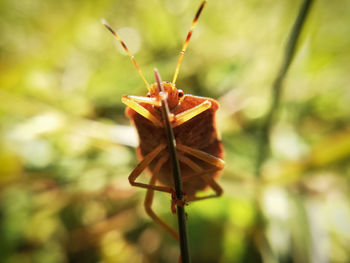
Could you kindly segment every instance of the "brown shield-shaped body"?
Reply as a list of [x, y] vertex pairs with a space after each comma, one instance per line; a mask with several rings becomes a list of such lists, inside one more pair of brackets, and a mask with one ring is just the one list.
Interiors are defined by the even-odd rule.
[[[203, 112], [182, 124], [174, 128], [174, 134], [177, 142], [182, 144], [202, 151], [218, 158], [223, 159], [224, 150], [221, 142], [218, 137], [215, 121], [215, 114], [218, 108], [218, 103], [214, 100], [210, 98], [200, 97], [186, 94], [176, 107], [172, 108], [170, 112], [175, 115], [194, 107], [206, 101], [211, 101], [211, 107]], [[132, 121], [137, 130], [139, 138], [139, 146], [137, 149], [139, 159], [141, 159], [157, 147], [161, 143], [167, 142], [164, 128], [155, 126], [152, 122], [142, 116], [132, 109], [128, 107], [126, 110], [126, 114]], [[191, 179], [183, 183], [183, 190], [189, 198], [193, 197], [197, 191], [204, 190], [207, 185], [205, 181], [198, 176]], [[171, 164], [168, 160], [162, 167], [158, 176], [159, 183], [166, 186], [174, 187]], [[162, 115], [159, 107], [144, 103], [139, 103], [144, 107], [158, 119], [162, 121]], [[214, 167], [213, 166], [190, 155], [185, 155], [206, 171]], [[195, 171], [180, 161], [181, 176], [185, 177], [193, 175]], [[150, 165], [150, 171], [152, 171], [153, 166], [161, 156], [160, 154]], [[208, 175], [215, 178], [218, 175], [219, 171], [215, 171]]]

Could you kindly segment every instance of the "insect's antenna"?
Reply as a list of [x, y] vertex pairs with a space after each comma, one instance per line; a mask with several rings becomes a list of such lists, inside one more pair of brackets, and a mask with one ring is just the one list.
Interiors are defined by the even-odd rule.
[[106, 21], [107, 20], [102, 19], [101, 21], [102, 23], [113, 35], [120, 43], [124, 49], [127, 53], [131, 60], [135, 66], [139, 73], [139, 74], [145, 83], [147, 87], [147, 88], [150, 92], [150, 87], [148, 82], [144, 76], [141, 70], [136, 62], [135, 58], [134, 57], [130, 52], [125, 43], [115, 31], [110, 27]]
[[189, 31], [186, 39], [184, 43], [181, 51], [173, 79], [172, 83], [175, 84], [179, 71], [183, 58], [185, 52], [187, 48], [191, 37], [194, 29], [197, 23], [199, 17], [204, 7], [207, 2], [207, 0], [204, 0], [198, 10], [192, 23], [191, 27]]

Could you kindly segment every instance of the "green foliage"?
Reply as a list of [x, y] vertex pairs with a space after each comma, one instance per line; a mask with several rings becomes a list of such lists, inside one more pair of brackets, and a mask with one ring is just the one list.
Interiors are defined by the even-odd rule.
[[[145, 95], [147, 91], [129, 59], [99, 21], [103, 16], [117, 30], [130, 48], [148, 81], [153, 82], [153, 68], [158, 68], [164, 80], [172, 79], [180, 49], [200, 1], [179, 0], [125, 1], [18, 1], [2, 0], [0, 4], [0, 130], [0, 213], [1, 217], [0, 260], [7, 263], [31, 262], [178, 262], [178, 244], [147, 217], [142, 207], [145, 190], [132, 188], [126, 178], [137, 163], [135, 152], [137, 141], [135, 132], [124, 115], [124, 106], [119, 99], [126, 94]], [[349, 68], [350, 60], [350, 2], [346, 0], [332, 1], [315, 1], [299, 42], [296, 55], [284, 84], [279, 110], [270, 132], [270, 152], [262, 166], [261, 179], [254, 176], [260, 127], [271, 99], [271, 87], [281, 61], [288, 34], [298, 11], [301, 1], [225, 1], [209, 1], [198, 23], [183, 62], [177, 84], [186, 93], [214, 97], [220, 104], [217, 121], [225, 148], [226, 167], [218, 180], [224, 189], [224, 197], [191, 204], [187, 207], [191, 253], [194, 262], [349, 262], [350, 218], [349, 182], [350, 178]], [[161, 217], [175, 225], [174, 217], [170, 213], [170, 197], [157, 192], [154, 207]]]

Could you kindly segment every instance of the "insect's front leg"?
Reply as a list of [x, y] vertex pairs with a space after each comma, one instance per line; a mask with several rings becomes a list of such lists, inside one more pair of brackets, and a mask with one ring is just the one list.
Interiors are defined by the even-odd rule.
[[172, 128], [173, 128], [180, 125], [184, 123], [203, 112], [208, 109], [212, 106], [212, 103], [209, 101], [207, 100], [194, 107], [187, 110], [176, 115], [172, 118], [172, 124], [171, 122]]
[[154, 116], [151, 112], [141, 105], [139, 104], [140, 102], [149, 104], [154, 105], [160, 105], [160, 101], [154, 98], [143, 97], [126, 95], [122, 97], [122, 102], [135, 111], [152, 122], [155, 126], [159, 127], [163, 127], [163, 125], [161, 121]]

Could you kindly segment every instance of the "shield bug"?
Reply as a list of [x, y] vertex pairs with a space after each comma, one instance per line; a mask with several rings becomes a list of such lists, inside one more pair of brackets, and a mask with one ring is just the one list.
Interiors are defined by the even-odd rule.
[[[183, 90], [177, 89], [175, 85], [184, 54], [188, 46], [190, 39], [199, 17], [207, 1], [203, 1], [196, 14], [181, 50], [172, 82], [163, 81], [162, 85], [167, 96], [167, 101], [171, 115], [170, 120], [176, 140], [176, 148], [180, 165], [183, 189], [187, 202], [195, 201], [222, 195], [222, 189], [214, 179], [224, 167], [223, 154], [223, 146], [218, 136], [215, 121], [215, 114], [220, 104], [214, 99], [184, 94]], [[146, 97], [128, 95], [122, 96], [122, 102], [127, 105], [126, 114], [136, 128], [139, 138], [139, 145], [137, 149], [137, 154], [140, 161], [128, 178], [131, 185], [147, 189], [145, 201], [145, 209], [151, 218], [178, 240], [178, 233], [157, 216], [152, 209], [154, 190], [174, 194], [174, 186], [165, 130], [162, 119], [160, 96], [157, 83], [149, 84], [140, 69], [135, 59], [119, 36], [106, 22], [101, 21], [120, 43], [129, 56], [147, 87], [148, 93]], [[135, 181], [146, 168], [151, 172], [151, 178], [149, 184]], [[205, 196], [197, 197], [196, 193], [209, 187], [216, 193]]]

